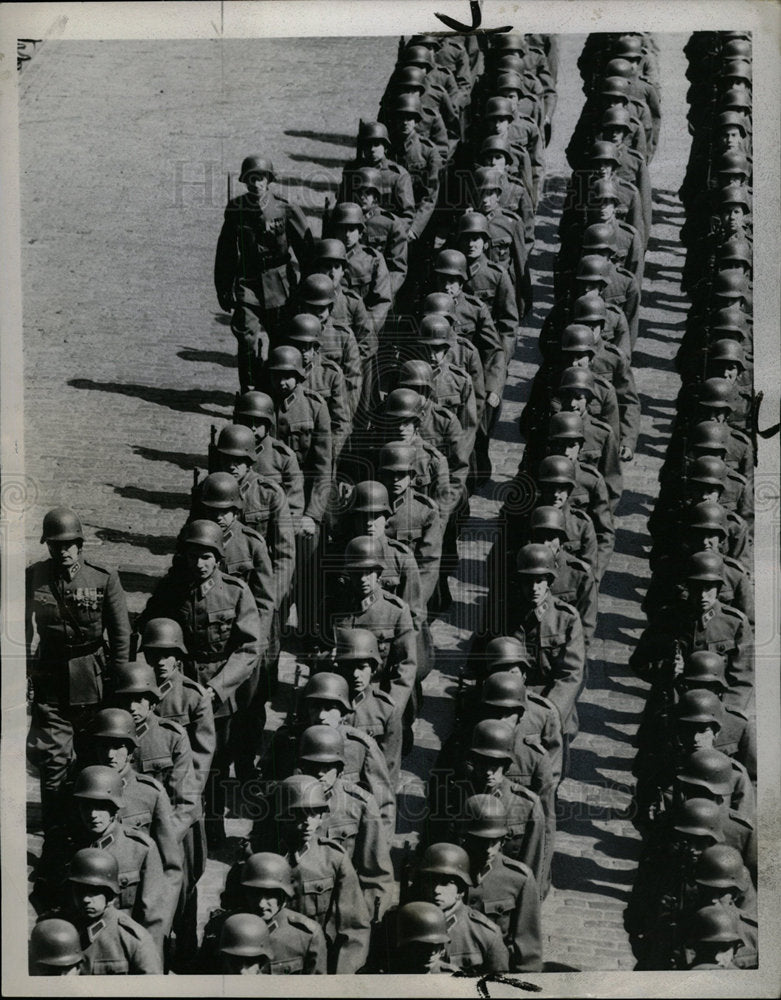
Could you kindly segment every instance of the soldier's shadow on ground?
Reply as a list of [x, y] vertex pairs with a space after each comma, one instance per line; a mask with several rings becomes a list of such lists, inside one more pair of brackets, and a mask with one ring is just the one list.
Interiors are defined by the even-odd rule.
[[235, 355], [226, 352], [201, 350], [183, 347], [177, 352], [177, 356], [182, 359], [188, 361], [209, 363], [232, 369], [237, 368], [237, 360]]
[[108, 528], [98, 528], [95, 532], [97, 538], [105, 542], [116, 544], [125, 544], [146, 549], [154, 555], [172, 555], [176, 547], [176, 537], [167, 535], [154, 536], [146, 534], [136, 533], [118, 529]]
[[343, 167], [346, 161], [346, 157], [332, 157], [316, 155], [302, 154], [287, 152], [287, 158], [293, 161], [316, 164], [328, 168], [339, 168]]
[[[641, 433], [638, 438], [636, 454], [643, 454], [649, 457], [662, 460], [666, 457], [667, 449], [667, 439], [661, 435], [655, 438], [651, 438], [646, 433]], [[660, 442], [660, 447], [651, 447], [659, 442]]]
[[629, 631], [643, 628], [646, 622], [645, 616], [640, 611], [637, 616], [630, 617], [624, 614], [616, 612], [600, 611], [598, 618], [596, 635], [600, 638], [609, 641], [619, 642], [627, 644], [631, 647], [635, 646], [636, 639]]
[[139, 500], [167, 510], [174, 510], [181, 509], [188, 512], [191, 504], [191, 497], [189, 493], [158, 491], [130, 485], [121, 486], [106, 484], [110, 486], [115, 493], [127, 499]]
[[[120, 567], [119, 574], [123, 589], [127, 593], [133, 593], [150, 594], [155, 590], [161, 579], [161, 575], [155, 575], [133, 570], [125, 570]], [[133, 613], [130, 612], [131, 624], [134, 617]]]
[[634, 350], [632, 358], [632, 364], [635, 369], [649, 369], [654, 368], [660, 371], [674, 371], [674, 360], [670, 358], [649, 354], [642, 351]]
[[230, 326], [231, 322], [231, 315], [222, 311], [213, 313], [214, 320], [220, 325], [225, 326]]
[[200, 454], [168, 451], [140, 446], [133, 446], [132, 451], [141, 457], [150, 461], [165, 462], [178, 467], [184, 471], [191, 473], [195, 469], [205, 468], [206, 462], [206, 457], [205, 453]]
[[355, 135], [349, 135], [341, 133], [322, 132], [310, 130], [288, 129], [282, 133], [287, 136], [301, 138], [307, 138], [327, 143], [348, 147], [355, 147], [356, 139]]
[[277, 177], [278, 183], [285, 187], [301, 187], [308, 191], [331, 192], [335, 192], [337, 187], [337, 180], [333, 180], [323, 177], [318, 178], [288, 174], [282, 174]]
[[224, 418], [225, 414], [208, 406], [233, 407], [235, 400], [235, 395], [226, 391], [200, 388], [187, 389], [167, 388], [109, 381], [103, 382], [90, 379], [77, 378], [66, 381], [69, 386], [79, 389], [118, 394], [156, 404], [177, 412], [184, 412]]
[[631, 873], [617, 869], [603, 867], [591, 858], [557, 853], [554, 857], [552, 867], [552, 883], [555, 889], [593, 893], [602, 896], [609, 896], [622, 901], [628, 901], [631, 891]]

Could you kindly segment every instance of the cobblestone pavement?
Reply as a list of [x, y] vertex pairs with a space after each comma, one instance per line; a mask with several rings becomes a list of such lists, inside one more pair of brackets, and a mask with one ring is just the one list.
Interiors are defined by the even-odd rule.
[[[119, 568], [132, 611], [138, 611], [166, 565], [187, 509], [193, 467], [203, 466], [210, 425], [227, 419], [235, 390], [234, 343], [225, 314], [217, 312], [210, 269], [226, 195], [226, 176], [249, 150], [263, 149], [273, 156], [285, 193], [317, 221], [351, 151], [358, 117], [372, 117], [395, 58], [396, 39], [304, 39], [293, 41], [46, 43], [20, 77], [25, 359], [25, 449], [28, 471], [39, 484], [39, 504], [27, 514], [28, 559], [38, 558], [38, 531], [45, 509], [65, 501], [83, 515], [89, 556]], [[599, 625], [580, 708], [581, 731], [572, 748], [571, 775], [562, 787], [552, 891], [543, 909], [545, 956], [553, 968], [630, 969], [634, 963], [621, 923], [640, 841], [625, 814], [630, 801], [632, 741], [645, 688], [625, 668], [630, 646], [644, 624], [639, 605], [646, 579], [646, 527], [678, 384], [670, 361], [687, 306], [677, 286], [683, 256], [677, 238], [683, 212], [677, 197], [690, 143], [685, 125], [683, 36], [660, 35], [663, 114], [661, 140], [650, 171], [655, 191], [654, 227], [647, 257], [641, 331], [633, 361], [644, 410], [637, 458], [626, 471], [615, 555], [601, 588]], [[533, 266], [537, 299], [533, 317], [519, 339], [492, 452], [494, 479], [472, 501], [472, 515], [460, 543], [461, 562], [449, 618], [434, 623], [438, 662], [425, 684], [426, 700], [403, 781], [396, 860], [406, 839], [414, 843], [424, 777], [450, 727], [456, 678], [485, 592], [483, 571], [505, 485], [521, 458], [516, 422], [537, 363], [536, 332], [552, 301], [551, 272], [561, 194], [568, 170], [563, 152], [584, 102], [575, 65], [585, 35], [562, 39], [559, 96]], [[201, 884], [201, 917], [214, 905], [226, 865], [212, 860]], [[30, 774], [29, 849], [38, 853], [37, 782]], [[269, 717], [272, 728], [282, 720], [283, 695]], [[228, 830], [238, 837], [247, 823], [234, 818]], [[290, 658], [283, 662], [282, 679], [291, 680]]]

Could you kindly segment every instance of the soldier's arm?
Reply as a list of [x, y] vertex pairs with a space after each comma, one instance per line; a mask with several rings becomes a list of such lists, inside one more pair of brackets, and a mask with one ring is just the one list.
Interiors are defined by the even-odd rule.
[[341, 370], [337, 369], [334, 373], [334, 378], [329, 408], [329, 413], [331, 424], [333, 455], [333, 464], [336, 465], [343, 448], [351, 433], [353, 423], [348, 400], [346, 383]]
[[623, 480], [616, 438], [611, 430], [606, 438], [600, 458], [599, 469], [603, 476], [607, 486], [610, 499], [610, 510], [614, 513], [622, 494], [623, 488]]
[[625, 316], [622, 310], [615, 306], [615, 310], [612, 314], [615, 318], [615, 326], [613, 330], [611, 342], [627, 359], [631, 363], [633, 347], [633, 343], [630, 336], [629, 327]]
[[[517, 298], [509, 274], [504, 272], [496, 290], [491, 314], [501, 341], [504, 355], [503, 362], [504, 369], [503, 374], [506, 378], [506, 369], [515, 352], [517, 330], [519, 325], [519, 312]], [[503, 378], [502, 389], [504, 384]]]
[[160, 954], [162, 954], [164, 942], [170, 931], [179, 894], [171, 892], [170, 885], [164, 874], [159, 852], [153, 841], [149, 846], [141, 865], [140, 878], [132, 911], [132, 918], [149, 932]]
[[239, 598], [236, 607], [236, 616], [233, 623], [229, 646], [230, 652], [221, 669], [209, 680], [208, 685], [213, 688], [221, 702], [226, 702], [251, 675], [258, 661], [261, 651], [260, 641], [261, 635], [261, 625], [255, 602], [248, 587], [241, 581]]
[[[369, 313], [376, 336], [379, 336], [383, 328], [392, 303], [393, 295], [389, 270], [384, 257], [378, 251], [375, 260], [370, 288], [364, 302]], [[375, 336], [375, 351], [377, 341]]]
[[396, 707], [397, 715], [402, 713], [412, 692], [417, 672], [415, 636], [410, 611], [405, 605], [401, 610], [396, 624], [394, 637], [389, 652], [389, 670], [391, 681], [390, 693]]
[[232, 304], [233, 284], [236, 276], [238, 264], [238, 250], [237, 233], [235, 221], [235, 213], [229, 206], [225, 211], [223, 223], [217, 244], [214, 268], [214, 282], [219, 304], [224, 311], [230, 311]]
[[202, 794], [207, 780], [215, 748], [215, 729], [213, 711], [211, 701], [207, 696], [201, 696], [192, 711], [187, 729], [190, 741], [194, 771], [198, 789], [198, 795]]
[[415, 203], [411, 178], [407, 170], [403, 168], [394, 187], [394, 198], [397, 216], [409, 223], [411, 222], [415, 214]]
[[[281, 471], [283, 498], [284, 503], [280, 503], [280, 513], [277, 517], [284, 515], [285, 532], [290, 534], [291, 544], [295, 530], [304, 512], [304, 478], [295, 453], [288, 449]], [[277, 559], [275, 550], [275, 572], [277, 572]], [[278, 539], [275, 535], [274, 547], [276, 547]]]
[[389, 274], [391, 289], [391, 296], [394, 300], [407, 275], [408, 267], [408, 244], [403, 230], [398, 220], [395, 218], [390, 229], [385, 247], [384, 256]]
[[574, 708], [575, 702], [583, 684], [586, 657], [583, 630], [579, 615], [575, 612], [568, 620], [566, 626], [566, 643], [559, 649], [554, 668], [554, 679], [543, 693], [552, 702], [559, 712], [562, 722], [562, 728], [566, 732], [566, 724]]
[[591, 492], [587, 511], [594, 525], [597, 542], [597, 580], [601, 580], [607, 568], [615, 546], [615, 528], [614, 519], [610, 509], [607, 488], [603, 477], [599, 475]]
[[[349, 322], [362, 360], [376, 353], [378, 345], [377, 335], [379, 330], [373, 312], [368, 304], [368, 296], [366, 301], [356, 294], [348, 299], [349, 307]], [[383, 314], [382, 323], [386, 319]]]
[[378, 915], [382, 917], [391, 904], [395, 881], [388, 842], [378, 807], [373, 797], [369, 794], [361, 819], [352, 856], [353, 864], [359, 876], [368, 910], [373, 917], [375, 910], [375, 900], [379, 901]]
[[490, 936], [484, 944], [482, 971], [489, 973], [509, 972], [510, 968], [510, 956], [499, 929], [494, 925], [495, 933]]
[[402, 554], [400, 572], [400, 596], [408, 606], [413, 620], [413, 625], [417, 624], [418, 620], [426, 621], [425, 605], [421, 595], [421, 575], [414, 557], [410, 550]]
[[550, 888], [551, 878], [551, 863], [555, 844], [547, 844], [546, 821], [545, 814], [538, 795], [530, 789], [523, 789], [524, 793], [533, 799], [533, 806], [524, 831], [520, 861], [524, 862], [533, 872], [541, 900], [545, 898]]
[[306, 272], [309, 267], [312, 251], [313, 236], [308, 222], [301, 208], [297, 205], [290, 203], [287, 207], [286, 232], [288, 243], [294, 254], [299, 266], [299, 271]]
[[425, 175], [420, 178], [422, 184], [424, 188], [424, 193], [416, 208], [409, 230], [410, 238], [413, 234], [417, 237], [422, 235], [432, 216], [439, 192], [439, 178], [442, 162], [438, 149], [432, 144], [428, 152], [426, 159]]
[[336, 875], [334, 910], [334, 918], [336, 934], [335, 941], [337, 952], [335, 974], [354, 974], [362, 968], [368, 956], [370, 929], [370, 918], [355, 870], [347, 855], [343, 853]]
[[171, 802], [162, 786], [153, 811], [149, 833], [157, 846], [164, 874], [167, 881], [170, 895], [174, 900], [174, 907], [178, 900], [183, 878], [183, 855], [179, 831]]
[[[485, 378], [483, 364], [478, 350], [475, 346], [471, 351], [467, 352], [465, 358], [465, 369], [468, 373], [471, 379], [475, 394], [478, 421], [481, 419], [484, 411], [488, 390], [485, 383]], [[490, 320], [490, 313], [487, 314]]]
[[598, 387], [601, 387], [602, 397], [602, 406], [599, 418], [610, 426], [616, 440], [620, 446], [623, 442], [620, 436], [620, 427], [619, 408], [615, 390], [613, 386], [610, 382], [608, 376], [598, 376], [597, 381]]
[[470, 380], [466, 377], [462, 393], [461, 405], [459, 409], [458, 418], [470, 452], [473, 445], [478, 425], [477, 404], [473, 385]]
[[596, 628], [598, 604], [598, 590], [594, 573], [583, 576], [579, 584], [577, 607], [580, 614], [586, 648], [590, 646]]
[[512, 941], [510, 971], [542, 972], [542, 933], [541, 929], [539, 888], [532, 872], [528, 871], [528, 876], [522, 886], [511, 921], [510, 930]]
[[123, 927], [123, 949], [128, 959], [128, 975], [163, 975], [163, 966], [153, 938], [143, 926], [137, 925], [131, 937], [127, 928]]
[[130, 639], [130, 627], [125, 596], [117, 572], [110, 571], [107, 582], [103, 610], [103, 622], [108, 638], [112, 661], [111, 666], [114, 669], [126, 663], [129, 655]]
[[186, 735], [184, 731], [172, 750], [173, 768], [169, 783], [171, 790], [171, 804], [173, 808], [177, 835], [181, 842], [192, 824], [201, 815], [200, 783], [195, 773], [192, 752]]
[[627, 446], [634, 454], [636, 450], [640, 427], [641, 413], [641, 407], [631, 366], [622, 354], [619, 363], [614, 370], [614, 377], [613, 382], [619, 407], [620, 423], [620, 440], [622, 446]]
[[[272, 563], [275, 593], [275, 607], [279, 607], [290, 589], [295, 566], [295, 530], [304, 511], [303, 494], [303, 485], [304, 479], [294, 455], [296, 476], [296, 489], [294, 494], [282, 489], [274, 490], [269, 503], [270, 513], [268, 529], [268, 535], [273, 551]], [[294, 516], [288, 502], [294, 497], [297, 507], [300, 502], [300, 511]]]
[[421, 583], [421, 598], [425, 606], [430, 601], [438, 582], [442, 545], [442, 533], [441, 520], [437, 510], [432, 509], [426, 524], [422, 528], [422, 532], [417, 552], [417, 557]]
[[728, 684], [728, 689], [724, 695], [723, 702], [726, 707], [748, 712], [751, 699], [754, 689], [754, 670], [753, 666], [754, 644], [752, 629], [745, 617], [741, 615], [743, 619], [735, 635], [735, 647], [733, 652], [728, 655], [726, 677]]
[[307, 975], [327, 975], [327, 950], [325, 938], [321, 928], [317, 925], [313, 932], [308, 944], [304, 959], [302, 974]]
[[360, 397], [363, 379], [363, 371], [360, 352], [354, 335], [351, 330], [349, 335], [346, 339], [340, 364], [345, 380], [351, 417], [355, 413]]
[[538, 796], [545, 822], [544, 840], [545, 844], [545, 859], [546, 865], [549, 870], [555, 848], [556, 820], [556, 783], [554, 779], [551, 764], [546, 752], [538, 761], [531, 778], [530, 785], [531, 790]]
[[307, 463], [310, 467], [306, 472], [307, 477], [311, 476], [310, 495], [304, 514], [318, 523], [322, 520], [330, 492], [332, 471], [332, 435], [329, 414], [325, 402], [321, 401], [315, 412], [315, 425], [313, 433], [310, 454]]
[[469, 457], [474, 444], [463, 431], [455, 414], [451, 414], [452, 420], [449, 426], [449, 433], [445, 457], [447, 461], [451, 485], [455, 489], [463, 496], [465, 495], [466, 483], [469, 467]]
[[267, 645], [270, 633], [275, 605], [275, 587], [272, 566], [268, 550], [265, 541], [261, 538], [251, 540], [251, 551], [253, 562], [253, 567], [247, 582], [254, 598], [260, 621], [260, 641], [263, 648]]
[[598, 550], [595, 530], [592, 521], [585, 512], [580, 512], [584, 515], [581, 522], [580, 549], [578, 556], [590, 566], [593, 572], [597, 571], [596, 570], [598, 559]]
[[[390, 776], [387, 762], [375, 740], [369, 737], [362, 767], [361, 780], [361, 786], [372, 795], [378, 808], [387, 838], [391, 838], [395, 832], [396, 806], [395, 793]], [[400, 712], [395, 716], [400, 719]]]

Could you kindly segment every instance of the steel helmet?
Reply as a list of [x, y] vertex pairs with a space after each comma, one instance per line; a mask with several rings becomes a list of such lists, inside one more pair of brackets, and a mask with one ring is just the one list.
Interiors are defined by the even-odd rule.
[[589, 194], [591, 202], [595, 204], [600, 204], [607, 201], [611, 201], [618, 204], [620, 200], [616, 183], [612, 178], [597, 178], [591, 185]]
[[605, 140], [597, 140], [590, 146], [588, 159], [592, 162], [599, 162], [604, 161], [611, 162], [618, 166], [620, 161], [615, 144]]
[[538, 484], [549, 483], [558, 483], [574, 486], [576, 482], [576, 470], [573, 462], [564, 456], [556, 455], [551, 455], [545, 457], [540, 463], [536, 477]]
[[[323, 306], [332, 304], [335, 299], [335, 287], [331, 278], [327, 274], [315, 273], [308, 276], [301, 284], [298, 289], [298, 299], [304, 304], [314, 306]], [[335, 213], [339, 217], [335, 209]]]
[[525, 52], [527, 47], [525, 39], [523, 35], [515, 33], [502, 33], [494, 36], [493, 43], [493, 50], [501, 52]]
[[620, 77], [628, 80], [633, 74], [633, 69], [630, 62], [623, 58], [612, 58], [607, 64], [604, 71], [605, 77]]
[[418, 341], [432, 345], [450, 344], [452, 339], [452, 327], [446, 316], [441, 313], [431, 313], [421, 318]]
[[726, 480], [727, 468], [723, 460], [715, 456], [704, 455], [697, 458], [692, 462], [688, 472], [688, 479], [692, 482], [719, 486], [723, 488]]
[[413, 117], [419, 121], [422, 117], [420, 96], [417, 94], [411, 94], [396, 94], [385, 105], [386, 109], [390, 115], [409, 117]]
[[[484, 215], [478, 212], [472, 211], [467, 211], [459, 220], [458, 224], [457, 237], [460, 242], [465, 237], [476, 235], [482, 236], [487, 240], [489, 237], [489, 232], [488, 221]], [[487, 171], [485, 167], [480, 169]], [[488, 185], [489, 188], [495, 185]], [[498, 188], [498, 182], [495, 186]], [[480, 187], [486, 187], [484, 184]]]
[[741, 370], [745, 370], [744, 353], [741, 342], [728, 338], [713, 341], [708, 348], [708, 362], [721, 361], [730, 362], [737, 365]]
[[363, 166], [357, 170], [353, 176], [353, 183], [356, 190], [364, 190], [369, 189], [374, 190], [378, 195], [382, 190], [382, 176], [381, 171], [374, 167]]
[[41, 544], [53, 541], [78, 541], [83, 542], [84, 536], [80, 519], [72, 509], [65, 507], [59, 507], [51, 510], [46, 514], [43, 520], [41, 540]]
[[726, 207], [732, 205], [738, 205], [742, 207], [746, 213], [750, 213], [752, 208], [752, 199], [747, 189], [742, 185], [726, 185], [718, 190], [717, 194], [721, 207]]
[[435, 50], [439, 48], [442, 42], [441, 38], [433, 34], [416, 34], [411, 37], [408, 44], [411, 45], [422, 45]]
[[553, 554], [547, 546], [536, 543], [528, 543], [519, 550], [516, 563], [516, 571], [519, 575], [539, 577], [555, 578], [556, 573]]
[[725, 754], [715, 749], [699, 749], [689, 755], [677, 777], [679, 781], [687, 784], [705, 787], [714, 794], [724, 796], [730, 792], [732, 783], [732, 763], [730, 758]]
[[695, 689], [686, 692], [682, 695], [676, 707], [676, 715], [679, 722], [709, 723], [721, 728], [721, 721], [723, 714], [723, 707], [717, 695], [706, 689]]
[[136, 660], [118, 667], [115, 673], [115, 682], [114, 693], [118, 695], [133, 694], [148, 694], [153, 696], [156, 700], [160, 700], [160, 692], [153, 668], [148, 665], [143, 655], [139, 655]]
[[[608, 308], [605, 301], [596, 291], [590, 291], [575, 299], [572, 309], [572, 321], [576, 323], [599, 322], [604, 322]], [[611, 183], [599, 181], [600, 185]]]
[[[330, 223], [332, 226], [341, 225], [350, 228], [358, 227], [362, 229], [365, 228], [365, 218], [363, 210], [357, 203], [351, 202], [342, 202], [335, 206], [330, 218]], [[343, 257], [334, 259], [342, 259], [346, 260], [346, 251], [342, 243], [343, 253]], [[322, 292], [321, 298], [325, 298], [325, 291]], [[326, 304], [324, 300], [315, 304]], [[364, 184], [363, 186], [372, 186]]]
[[717, 532], [726, 537], [727, 533], [726, 520], [726, 511], [719, 502], [709, 501], [704, 501], [693, 506], [689, 512], [688, 521], [691, 528]]
[[386, 146], [390, 146], [390, 142], [386, 126], [379, 122], [361, 122], [359, 126], [358, 139], [358, 144], [369, 144], [379, 142], [383, 142]]
[[[314, 242], [312, 248], [312, 259], [316, 261], [332, 260], [342, 262], [346, 261], [346, 249], [344, 244], [341, 240], [334, 238], [324, 238]], [[344, 203], [335, 208], [343, 208], [345, 204], [352, 204], [350, 203]]]
[[266, 852], [252, 854], [244, 863], [241, 870], [241, 885], [251, 888], [277, 890], [282, 891], [289, 899], [294, 896], [291, 867], [287, 859], [277, 854]]
[[581, 354], [586, 353], [592, 356], [596, 353], [593, 331], [588, 326], [577, 324], [570, 324], [564, 328], [561, 336], [560, 351], [564, 353], [574, 353]]
[[414, 88], [422, 93], [425, 89], [425, 74], [420, 67], [410, 64], [404, 66], [400, 66], [395, 69], [391, 75], [389, 82], [389, 89], [395, 90], [403, 88]]
[[398, 388], [389, 393], [384, 404], [383, 413], [386, 419], [399, 421], [420, 420], [424, 401], [420, 394], [411, 389], [405, 388]]
[[354, 489], [350, 501], [350, 510], [354, 512], [389, 513], [390, 509], [387, 490], [383, 484], [376, 481], [368, 480], [357, 484]]
[[724, 90], [721, 96], [720, 103], [724, 109], [732, 109], [736, 108], [743, 109], [750, 113], [752, 109], [752, 95], [745, 90], [731, 87]]
[[373, 632], [367, 629], [359, 628], [338, 628], [336, 632], [336, 648], [335, 655], [337, 662], [357, 660], [362, 661], [370, 660], [378, 664], [382, 662], [377, 639]]
[[89, 734], [92, 739], [108, 739], [121, 740], [136, 748], [138, 742], [135, 724], [133, 719], [129, 712], [118, 708], [106, 708], [99, 711], [93, 719], [89, 728]]
[[425, 298], [423, 302], [422, 312], [424, 317], [430, 315], [442, 315], [452, 323], [455, 317], [454, 310], [454, 303], [452, 298], [447, 292], [434, 292], [428, 294]]
[[428, 69], [432, 69], [435, 64], [434, 57], [430, 49], [423, 45], [410, 44], [405, 47], [401, 54], [400, 65], [409, 66], [419, 66]]
[[707, 379], [700, 384], [697, 396], [697, 400], [700, 405], [713, 409], [731, 410], [733, 408], [731, 398], [733, 391], [732, 384], [725, 378], [712, 377]]
[[[499, 761], [512, 762], [514, 758], [512, 749], [513, 739], [513, 732], [510, 726], [498, 719], [486, 719], [477, 724], [474, 729], [471, 737], [469, 749], [470, 754], [476, 755]], [[516, 705], [506, 706], [508, 707], [521, 707]], [[497, 692], [497, 697], [501, 697], [501, 693]], [[498, 707], [506, 707], [500, 704]]]
[[683, 801], [676, 811], [674, 825], [674, 829], [679, 832], [703, 837], [707, 836], [717, 843], [724, 843], [724, 837], [720, 807], [714, 801], [698, 798], [691, 798]]
[[512, 104], [508, 98], [498, 96], [489, 98], [485, 106], [484, 116], [486, 119], [497, 118], [505, 118], [514, 119], [514, 114]]
[[731, 58], [723, 64], [721, 71], [719, 83], [722, 84], [732, 80], [741, 80], [751, 84], [753, 80], [753, 71], [752, 64], [744, 59], [738, 58]]
[[501, 153], [504, 157], [508, 165], [514, 164], [514, 158], [508, 142], [504, 136], [496, 135], [485, 137], [481, 145], [478, 157], [481, 161], [487, 159], [490, 154]]
[[562, 393], [570, 392], [574, 394], [587, 394], [593, 398], [596, 394], [594, 374], [588, 369], [577, 367], [571, 367], [564, 370], [561, 376], [559, 387], [559, 391]]
[[746, 888], [747, 875], [741, 854], [737, 849], [726, 844], [716, 844], [704, 849], [697, 862], [694, 873], [696, 884], [719, 888], [735, 888], [742, 890]]
[[[482, 191], [495, 190], [500, 191], [502, 186], [502, 173], [494, 167], [487, 166], [477, 168], [474, 172], [474, 176], [479, 190]], [[488, 220], [483, 217], [483, 221], [485, 226], [484, 232], [488, 235]], [[474, 214], [477, 215], [478, 213], [467, 212], [464, 217]]]
[[321, 763], [345, 763], [345, 746], [343, 734], [336, 728], [326, 725], [313, 725], [304, 730], [299, 741], [298, 750], [298, 759]]
[[109, 889], [117, 896], [119, 892], [119, 882], [118, 861], [114, 855], [101, 848], [85, 848], [76, 852], [73, 856], [68, 867], [67, 881], [78, 884], [91, 885]]
[[702, 908], [694, 914], [687, 939], [692, 943], [732, 944], [738, 945], [743, 943], [739, 928], [737, 910], [733, 911], [719, 904], [714, 904]]
[[561, 439], [585, 441], [585, 435], [582, 418], [579, 414], [571, 412], [561, 412], [552, 415], [549, 423], [548, 436], [551, 441]]
[[221, 954], [248, 958], [259, 957], [271, 958], [273, 954], [269, 938], [269, 932], [266, 922], [259, 915], [248, 913], [234, 913], [226, 918], [221, 928], [219, 944], [219, 950]]
[[303, 359], [300, 351], [292, 345], [281, 345], [270, 350], [266, 366], [267, 370], [271, 372], [277, 372], [294, 373], [300, 382], [306, 376]]
[[243, 501], [240, 494], [238, 481], [231, 474], [224, 472], [217, 472], [208, 475], [201, 485], [200, 492], [198, 499], [201, 506], [218, 510], [243, 509]]
[[82, 950], [78, 930], [69, 922], [59, 918], [43, 918], [32, 929], [29, 944], [29, 959], [31, 963], [54, 967], [70, 967], [82, 961], [84, 954]]
[[629, 82], [624, 76], [614, 75], [606, 77], [601, 83], [599, 90], [600, 95], [604, 97], [615, 97], [622, 98], [625, 104], [629, 102]]
[[610, 270], [611, 266], [609, 261], [601, 255], [595, 254], [590, 254], [581, 258], [578, 265], [577, 271], [575, 276], [577, 281], [599, 282], [604, 285], [608, 284]]
[[381, 541], [377, 538], [365, 534], [351, 539], [345, 548], [344, 557], [344, 569], [381, 569], [386, 564]]
[[615, 41], [612, 46], [612, 56], [619, 57], [629, 60], [640, 60], [643, 56], [643, 45], [641, 37], [633, 35], [623, 35]]
[[726, 662], [724, 657], [715, 652], [704, 650], [693, 652], [685, 663], [683, 677], [685, 682], [691, 685], [696, 689], [696, 684], [717, 684], [726, 689]]
[[551, 506], [540, 506], [533, 510], [530, 523], [530, 532], [532, 539], [539, 532], [555, 532], [560, 538], [564, 539], [568, 538], [563, 511]]
[[449, 937], [445, 916], [437, 906], [431, 903], [420, 901], [405, 904], [398, 909], [396, 916], [396, 939], [397, 949], [413, 943], [422, 943], [436, 945], [447, 944]]
[[331, 672], [323, 671], [315, 674], [310, 677], [304, 690], [304, 700], [315, 700], [332, 702], [340, 704], [349, 712], [352, 708], [347, 681], [341, 675]]
[[222, 429], [217, 439], [216, 449], [220, 454], [249, 459], [251, 464], [256, 459], [256, 451], [255, 438], [253, 432], [245, 426], [234, 424], [229, 424]]
[[631, 115], [625, 106], [614, 106], [605, 110], [602, 117], [601, 124], [601, 128], [614, 128], [618, 127], [627, 132], [631, 131]]
[[414, 467], [416, 453], [414, 447], [398, 442], [385, 444], [380, 451], [379, 464], [380, 471], [391, 472], [410, 472]]
[[705, 420], [693, 426], [689, 440], [689, 446], [691, 450], [716, 449], [726, 452], [730, 435], [729, 425], [712, 420]]
[[448, 843], [437, 843], [428, 847], [424, 854], [419, 870], [420, 874], [431, 874], [450, 875], [459, 880], [464, 888], [470, 888], [473, 884], [470, 869], [469, 857], [464, 849], [456, 845]]
[[719, 553], [711, 551], [694, 553], [689, 559], [685, 578], [690, 581], [695, 580], [706, 582], [724, 582], [724, 567], [723, 558]]
[[241, 183], [245, 183], [251, 174], [260, 174], [268, 176], [270, 181], [275, 180], [275, 173], [272, 161], [269, 159], [260, 155], [253, 155], [243, 158], [239, 180]]
[[490, 640], [486, 646], [484, 655], [487, 669], [492, 670], [498, 667], [519, 665], [530, 667], [530, 661], [524, 644], [513, 636], [500, 636]]
[[278, 801], [281, 816], [285, 817], [295, 810], [313, 810], [328, 811], [328, 804], [322, 786], [319, 780], [313, 777], [299, 774], [290, 776], [279, 783], [277, 787]]
[[512, 70], [508, 70], [499, 74], [496, 79], [495, 89], [498, 94], [504, 96], [505, 91], [515, 91], [521, 93], [525, 91], [521, 74]]
[[715, 166], [716, 172], [721, 174], [740, 175], [746, 177], [751, 173], [751, 168], [748, 160], [744, 153], [737, 150], [727, 150], [720, 154], [716, 161]]
[[732, 305], [715, 310], [711, 315], [709, 324], [711, 333], [730, 333], [734, 338], [742, 340], [746, 338], [747, 332], [746, 316], [740, 306], [739, 302], [735, 301]]
[[736, 261], [751, 267], [753, 259], [753, 253], [751, 245], [745, 238], [739, 237], [735, 237], [722, 244], [717, 248], [717, 258], [716, 263], [717, 267], [726, 263]]
[[602, 222], [589, 225], [583, 234], [581, 248], [583, 252], [587, 251], [590, 253], [603, 250], [609, 250], [615, 253], [617, 249], [617, 245], [613, 229], [610, 224]]
[[117, 771], [110, 767], [99, 765], [92, 765], [83, 769], [77, 776], [72, 797], [80, 799], [104, 802], [110, 802], [120, 808], [124, 803], [122, 780]]
[[464, 818], [462, 822], [462, 828], [464, 833], [474, 837], [489, 839], [497, 839], [506, 836], [509, 831], [507, 819], [507, 811], [502, 802], [493, 795], [485, 794], [478, 794], [469, 797], [466, 801], [464, 807]]
[[180, 546], [191, 546], [209, 550], [215, 553], [220, 559], [224, 554], [224, 541], [222, 529], [213, 521], [198, 519], [190, 522], [186, 525], [181, 538]]
[[437, 273], [447, 274], [455, 276], [459, 276], [465, 281], [467, 277], [467, 266], [465, 256], [458, 250], [446, 249], [439, 252], [436, 258], [434, 270]]
[[245, 417], [250, 417], [256, 420], [265, 420], [272, 426], [276, 423], [276, 418], [273, 401], [270, 396], [263, 392], [252, 390], [241, 395], [237, 401], [234, 413], [234, 418]]
[[288, 325], [286, 339], [297, 344], [321, 344], [322, 325], [319, 319], [311, 314], [304, 313], [293, 316]]
[[[405, 388], [414, 388], [417, 392], [422, 388], [428, 393], [433, 382], [433, 371], [430, 364], [424, 360], [412, 359], [405, 362], [398, 371], [397, 386]], [[445, 322], [444, 317], [438, 317]]]
[[187, 651], [181, 627], [177, 621], [167, 618], [155, 618], [149, 620], [144, 628], [141, 643], [141, 649], [156, 649], [175, 650], [186, 656]]
[[749, 286], [749, 279], [747, 275], [735, 269], [726, 269], [715, 272], [712, 289], [713, 295], [737, 301], [745, 300]]
[[[481, 700], [482, 704], [495, 707], [515, 709], [522, 708], [526, 705], [526, 689], [523, 679], [517, 674], [507, 671], [499, 671], [487, 678], [483, 686]], [[484, 726], [486, 722], [482, 722], [477, 725], [473, 734], [473, 743], [478, 727]]]

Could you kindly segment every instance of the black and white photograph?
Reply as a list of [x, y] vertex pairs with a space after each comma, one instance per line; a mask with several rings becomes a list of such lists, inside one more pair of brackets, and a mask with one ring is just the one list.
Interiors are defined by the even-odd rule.
[[[11, 143], [1, 161], [4, 275], [0, 293], [1, 445], [3, 995], [385, 995], [394, 996], [643, 995], [778, 996], [781, 989], [780, 781], [779, 196], [779, 3], [293, 3], [27, 4], [1, 8], [0, 108]], [[320, 988], [282, 977], [329, 976]], [[128, 976], [105, 987], [77, 978]], [[254, 988], [236, 976], [275, 977]]]

